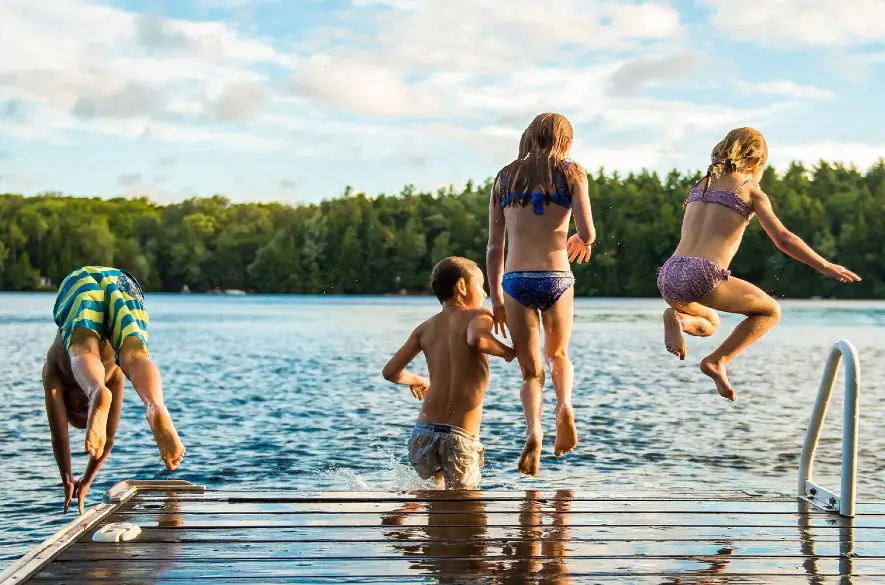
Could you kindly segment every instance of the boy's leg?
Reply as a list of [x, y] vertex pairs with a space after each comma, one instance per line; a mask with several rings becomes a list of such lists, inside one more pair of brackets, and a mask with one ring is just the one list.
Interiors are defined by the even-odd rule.
[[164, 402], [160, 372], [148, 355], [141, 340], [135, 336], [129, 336], [124, 339], [119, 352], [120, 366], [146, 407], [146, 419], [151, 429], [162, 458], [168, 469], [173, 470], [179, 465], [186, 451], [180, 440]]
[[103, 454], [107, 438], [107, 420], [112, 404], [112, 394], [105, 384], [105, 369], [100, 356], [100, 340], [94, 332], [85, 328], [76, 328], [72, 333], [68, 353], [74, 378], [89, 400], [89, 410], [86, 430], [85, 449], [90, 456], [97, 459]]
[[701, 300], [702, 304], [716, 310], [746, 315], [746, 319], [742, 321], [718, 348], [701, 362], [700, 367], [701, 371], [713, 379], [716, 384], [719, 394], [731, 400], [735, 397], [734, 390], [726, 377], [726, 366], [737, 355], [760, 338], [769, 330], [776, 325], [780, 318], [780, 308], [777, 302], [756, 286], [746, 281], [732, 277], [718, 285], [711, 294]]
[[685, 304], [667, 301], [671, 308], [665, 310], [663, 316], [665, 331], [665, 346], [669, 352], [684, 360], [686, 356], [686, 346], [683, 333], [695, 336], [704, 337], [713, 335], [718, 329], [720, 322], [717, 312], [697, 302]]
[[507, 317], [507, 323], [513, 342], [515, 351], [522, 373], [523, 381], [521, 391], [521, 400], [527, 425], [525, 446], [518, 464], [519, 469], [523, 474], [536, 475], [539, 471], [543, 433], [541, 424], [542, 394], [544, 382], [544, 372], [541, 358], [539, 320], [536, 310], [527, 308], [508, 296], [505, 296], [505, 306]]
[[574, 312], [574, 288], [572, 287], [562, 295], [552, 307], [541, 314], [544, 331], [545, 358], [551, 371], [552, 382], [557, 398], [556, 416], [557, 420], [557, 429], [554, 450], [554, 454], [558, 457], [574, 450], [578, 441], [572, 404], [572, 394], [574, 370], [568, 354], [568, 347], [573, 326]]

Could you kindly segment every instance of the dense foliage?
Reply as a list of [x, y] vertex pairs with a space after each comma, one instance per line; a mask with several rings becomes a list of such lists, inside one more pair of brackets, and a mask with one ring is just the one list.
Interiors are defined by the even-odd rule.
[[[24, 290], [57, 285], [70, 270], [82, 264], [112, 265], [130, 270], [148, 290], [179, 291], [186, 285], [195, 292], [219, 288], [268, 293], [383, 293], [424, 290], [432, 263], [447, 255], [463, 255], [484, 264], [489, 181], [479, 187], [469, 182], [462, 192], [419, 193], [407, 186], [399, 195], [371, 197], [348, 190], [341, 197], [314, 205], [292, 206], [276, 203], [232, 204], [224, 197], [199, 198], [161, 207], [145, 199], [97, 199], [46, 194], [38, 196], [0, 195], [0, 290]], [[782, 177], [769, 168], [762, 184], [785, 224], [830, 259], [845, 265], [865, 277], [861, 284], [841, 287], [778, 252], [755, 221], [731, 269], [778, 296], [885, 297], [885, 162], [865, 171], [822, 163], [811, 171], [795, 164]], [[663, 178], [653, 173], [590, 176], [590, 189], [598, 237], [590, 264], [576, 268], [578, 294], [600, 296], [656, 296], [656, 268], [674, 251], [679, 235], [685, 192], [701, 175], [673, 172]]]

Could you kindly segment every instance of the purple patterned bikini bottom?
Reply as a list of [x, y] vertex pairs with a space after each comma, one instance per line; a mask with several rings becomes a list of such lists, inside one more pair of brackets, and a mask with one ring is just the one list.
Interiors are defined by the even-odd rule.
[[698, 301], [711, 293], [722, 280], [726, 280], [731, 275], [730, 271], [722, 268], [714, 262], [706, 258], [689, 256], [673, 256], [665, 262], [658, 272], [657, 285], [662, 297], [666, 300], [686, 304]]

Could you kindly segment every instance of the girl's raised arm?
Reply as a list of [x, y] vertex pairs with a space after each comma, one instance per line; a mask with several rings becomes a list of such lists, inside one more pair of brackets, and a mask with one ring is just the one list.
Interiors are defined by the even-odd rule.
[[796, 260], [813, 268], [828, 277], [843, 282], [857, 282], [861, 280], [858, 275], [843, 267], [829, 262], [817, 253], [798, 236], [787, 229], [776, 215], [766, 194], [760, 188], [753, 186], [750, 192], [753, 208], [764, 230], [779, 250]]

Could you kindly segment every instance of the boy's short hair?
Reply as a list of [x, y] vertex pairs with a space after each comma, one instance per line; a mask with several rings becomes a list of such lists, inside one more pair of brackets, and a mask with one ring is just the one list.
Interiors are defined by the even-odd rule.
[[467, 281], [471, 280], [471, 270], [479, 270], [479, 266], [474, 261], [461, 257], [451, 256], [443, 259], [436, 264], [431, 273], [431, 287], [434, 293], [441, 303], [454, 297], [456, 284], [461, 277]]

